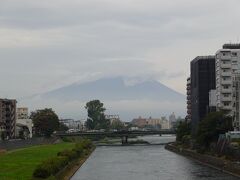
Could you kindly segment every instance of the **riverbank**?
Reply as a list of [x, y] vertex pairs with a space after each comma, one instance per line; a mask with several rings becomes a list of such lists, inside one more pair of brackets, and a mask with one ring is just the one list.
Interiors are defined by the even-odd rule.
[[165, 149], [190, 158], [199, 162], [203, 164], [221, 171], [232, 175], [238, 177], [240, 177], [240, 163], [227, 160], [225, 158], [217, 157], [209, 155], [197, 153], [196, 151], [180, 147], [181, 146], [174, 145], [174, 143], [170, 143], [165, 146]]
[[88, 154], [83, 157], [79, 158], [76, 160], [72, 162], [68, 165], [61, 171], [56, 175], [56, 179], [63, 180], [67, 180], [71, 179], [71, 178], [81, 167], [85, 162], [91, 155], [94, 151], [96, 147], [93, 147], [89, 152]]
[[38, 164], [47, 159], [54, 156], [60, 151], [62, 151], [66, 149], [71, 149], [73, 148], [75, 144], [73, 143], [57, 143], [59, 144], [43, 145], [33, 146], [25, 148], [10, 151], [6, 151], [0, 154], [0, 179], [32, 179], [32, 175], [34, 170], [37, 166]]

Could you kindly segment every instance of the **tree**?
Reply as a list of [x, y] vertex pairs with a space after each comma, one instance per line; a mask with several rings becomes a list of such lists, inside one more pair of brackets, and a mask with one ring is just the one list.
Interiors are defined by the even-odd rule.
[[67, 131], [69, 129], [64, 123], [60, 123], [59, 126], [59, 131]]
[[197, 143], [202, 146], [206, 148], [209, 148], [211, 143], [213, 142], [217, 142], [219, 135], [227, 132], [233, 130], [232, 123], [232, 117], [224, 115], [224, 113], [222, 112], [213, 112], [211, 113], [210, 113], [199, 123], [196, 136]]
[[113, 121], [111, 125], [110, 124], [111, 129], [121, 130], [124, 129], [124, 124], [119, 120], [115, 120], [117, 121]]
[[91, 130], [94, 129], [108, 129], [110, 124], [110, 122], [107, 118], [106, 120], [104, 113], [106, 109], [104, 108], [104, 104], [102, 103], [98, 100], [93, 100], [86, 103], [85, 109], [87, 109], [88, 117], [86, 123], [86, 127]]
[[5, 140], [6, 138], [6, 134], [3, 130], [1, 133], [1, 140]]
[[33, 120], [34, 127], [35, 129], [35, 133], [38, 135], [43, 135], [49, 137], [50, 137], [52, 133], [56, 130], [58, 130], [59, 126], [59, 121], [58, 117], [55, 112], [51, 109], [45, 108], [45, 109], [34, 111], [36, 112], [31, 112], [30, 118]]
[[176, 140], [180, 142], [181, 142], [184, 136], [186, 135], [190, 135], [191, 130], [190, 125], [190, 123], [186, 121], [180, 121], [178, 125], [177, 124], [176, 133]]

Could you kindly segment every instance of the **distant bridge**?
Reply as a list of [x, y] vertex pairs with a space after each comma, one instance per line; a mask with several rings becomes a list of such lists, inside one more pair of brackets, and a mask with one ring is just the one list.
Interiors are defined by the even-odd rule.
[[173, 135], [177, 133], [173, 130], [153, 130], [151, 131], [125, 131], [107, 132], [82, 132], [64, 133], [60, 133], [62, 132], [56, 133], [56, 136], [63, 137], [75, 136], [90, 137], [96, 136], [111, 137], [120, 137], [122, 140], [122, 144], [127, 144], [128, 142], [128, 138], [132, 136], [138, 136], [155, 135], [164, 135], [168, 134], [169, 135]]

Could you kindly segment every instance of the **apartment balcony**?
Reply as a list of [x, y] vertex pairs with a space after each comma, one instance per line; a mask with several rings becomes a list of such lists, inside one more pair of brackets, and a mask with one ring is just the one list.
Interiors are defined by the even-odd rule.
[[232, 101], [232, 97], [223, 97], [220, 99], [224, 102], [231, 102]]
[[232, 81], [230, 80], [222, 80], [221, 83], [223, 85], [231, 85], [232, 83]]
[[225, 110], [232, 110], [234, 108], [230, 105], [226, 105], [228, 106], [222, 106], [222, 109]]
[[228, 64], [221, 64], [221, 68], [231, 68], [232, 65], [230, 63]]
[[222, 72], [221, 75], [224, 76], [231, 77], [232, 75], [232, 73], [230, 72]]
[[225, 55], [223, 56], [222, 54], [221, 59], [222, 60], [230, 60], [232, 57], [230, 54], [229, 55]]
[[226, 89], [222, 89], [222, 93], [232, 93], [232, 88], [228, 88]]

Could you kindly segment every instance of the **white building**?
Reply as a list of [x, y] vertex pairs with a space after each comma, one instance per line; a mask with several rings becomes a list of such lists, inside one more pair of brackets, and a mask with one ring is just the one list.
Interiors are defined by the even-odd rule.
[[227, 114], [232, 116], [234, 115], [233, 108], [234, 104], [233, 93], [233, 79], [234, 75], [240, 68], [240, 44], [225, 44], [224, 46], [223, 44], [223, 49], [218, 50], [216, 54], [216, 91], [217, 101], [216, 106], [217, 110], [222, 110], [226, 112]]
[[17, 108], [17, 119], [28, 119], [28, 108], [26, 107], [21, 107]]
[[16, 132], [15, 133], [17, 138], [19, 135], [20, 131], [23, 131], [23, 134], [25, 138], [32, 138], [32, 130], [33, 124], [31, 119], [17, 119], [16, 122], [16, 130], [15, 130]]
[[174, 111], [169, 117], [169, 128], [172, 128], [174, 123], [177, 121], [176, 118], [175, 113], [174, 115]]
[[234, 104], [233, 109], [234, 107], [233, 122], [233, 126], [235, 131], [239, 131], [240, 129], [240, 108], [239, 104], [240, 100], [240, 73], [235, 73], [235, 76], [233, 78], [233, 98]]
[[59, 122], [64, 124], [65, 125], [70, 129], [72, 129], [76, 131], [84, 130], [83, 129], [83, 125], [81, 121], [82, 120], [67, 119], [60, 119]]

